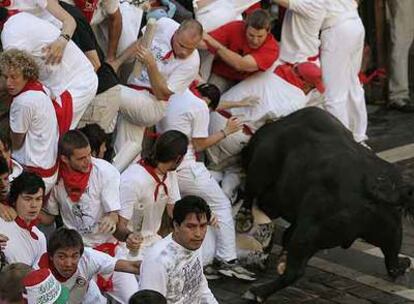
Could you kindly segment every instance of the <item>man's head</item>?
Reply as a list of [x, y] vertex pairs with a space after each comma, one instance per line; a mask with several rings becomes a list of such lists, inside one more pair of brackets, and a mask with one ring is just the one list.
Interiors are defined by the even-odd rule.
[[201, 24], [197, 21], [193, 19], [188, 19], [183, 21], [180, 26], [175, 33], [172, 39], [172, 48], [175, 56], [180, 59], [185, 59], [191, 55], [198, 45], [202, 39], [203, 33], [203, 28]]
[[208, 205], [202, 198], [195, 196], [187, 196], [176, 202], [173, 211], [173, 234], [174, 240], [182, 246], [190, 250], [195, 250], [199, 249], [204, 239], [211, 216], [211, 211]]
[[253, 49], [257, 49], [261, 47], [265, 41], [270, 31], [271, 23], [270, 15], [267, 11], [262, 9], [258, 9], [253, 12], [247, 17], [245, 22], [246, 26], [246, 36], [247, 42], [249, 47]]
[[50, 260], [54, 267], [62, 277], [69, 278], [76, 272], [78, 265], [79, 261], [84, 251], [84, 246], [82, 238], [80, 234], [75, 230], [62, 227], [53, 232], [49, 239], [47, 246], [47, 252]]
[[9, 167], [7, 162], [6, 159], [1, 156], [0, 157], [0, 202], [6, 202], [10, 187], [9, 180]]
[[197, 89], [201, 95], [203, 99], [207, 102], [209, 109], [215, 111], [219, 103], [221, 96], [221, 95], [220, 91], [216, 85], [207, 83], [205, 83], [198, 86], [197, 85]]
[[0, 273], [0, 303], [5, 304], [23, 304], [24, 300], [22, 295], [24, 290], [24, 287], [22, 283], [22, 279], [33, 269], [30, 266], [22, 263], [14, 263], [6, 266]]
[[93, 157], [103, 159], [106, 151], [107, 149], [106, 144], [107, 136], [105, 132], [98, 124], [94, 123], [93, 124], [89, 124], [79, 129], [88, 139], [92, 151], [91, 152]]
[[77, 130], [70, 130], [62, 136], [59, 142], [59, 154], [60, 160], [66, 164], [72, 170], [80, 172], [85, 173], [89, 172], [91, 163], [91, 149], [87, 138], [81, 131]]
[[6, 159], [6, 160], [9, 165], [9, 173], [11, 170], [11, 140], [9, 134], [6, 132], [0, 132], [0, 156], [1, 156]]
[[26, 222], [30, 222], [34, 220], [38, 217], [43, 204], [45, 191], [45, 185], [41, 177], [34, 173], [24, 172], [15, 178], [11, 184], [9, 196], [9, 204], [15, 209], [18, 216]]
[[132, 295], [128, 303], [131, 304], [167, 304], [166, 298], [160, 293], [156, 291], [152, 290], [140, 290]]
[[306, 95], [312, 90], [316, 88], [322, 95], [324, 93], [325, 89], [322, 78], [322, 73], [320, 68], [316, 64], [309, 62], [303, 62], [293, 66], [293, 69], [296, 75], [303, 81], [304, 85], [302, 89]]
[[9, 94], [14, 96], [20, 93], [28, 81], [34, 81], [38, 79], [39, 75], [39, 70], [37, 65], [35, 61], [32, 56], [27, 53], [27, 52], [15, 49], [11, 49], [0, 54], [0, 68], [2, 76], [6, 78], [7, 88]]
[[151, 165], [155, 167], [161, 163], [165, 165], [168, 171], [173, 171], [178, 167], [187, 151], [189, 141], [186, 135], [180, 131], [174, 130], [170, 130], [163, 133], [156, 141], [151, 154], [148, 160]]

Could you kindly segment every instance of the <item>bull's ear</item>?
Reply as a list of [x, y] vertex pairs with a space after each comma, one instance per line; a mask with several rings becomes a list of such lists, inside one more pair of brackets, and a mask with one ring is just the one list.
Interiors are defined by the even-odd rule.
[[375, 201], [379, 203], [385, 203], [391, 205], [398, 205], [399, 201], [400, 194], [397, 180], [391, 176], [385, 173], [378, 174], [379, 175], [371, 177], [372, 176], [366, 177], [365, 183], [369, 196]]

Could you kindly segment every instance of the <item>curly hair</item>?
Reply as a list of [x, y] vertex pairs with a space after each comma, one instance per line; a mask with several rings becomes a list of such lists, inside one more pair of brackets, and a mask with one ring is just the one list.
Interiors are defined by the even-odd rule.
[[37, 64], [32, 56], [28, 53], [24, 51], [16, 49], [10, 49], [0, 54], [0, 69], [2, 73], [10, 69], [21, 71], [25, 80], [37, 80], [39, 77], [39, 69]]

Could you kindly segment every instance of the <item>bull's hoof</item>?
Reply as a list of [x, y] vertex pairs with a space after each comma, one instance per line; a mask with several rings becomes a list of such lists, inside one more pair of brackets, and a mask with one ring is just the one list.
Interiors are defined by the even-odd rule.
[[256, 295], [250, 290], [248, 290], [243, 294], [242, 298], [253, 302], [256, 303], [263, 303], [264, 301], [263, 299]]
[[254, 220], [253, 215], [251, 209], [244, 208], [242, 207], [237, 214], [235, 219], [236, 221], [236, 231], [239, 233], [245, 233], [251, 230], [252, 229]]
[[287, 263], [287, 256], [288, 252], [285, 250], [283, 250], [279, 255], [277, 259], [277, 272], [279, 275], [283, 275], [286, 269]]
[[389, 275], [394, 279], [395, 279], [399, 276], [403, 275], [411, 265], [411, 261], [409, 258], [405, 257], [399, 257], [399, 260], [398, 267], [389, 269], [388, 272]]

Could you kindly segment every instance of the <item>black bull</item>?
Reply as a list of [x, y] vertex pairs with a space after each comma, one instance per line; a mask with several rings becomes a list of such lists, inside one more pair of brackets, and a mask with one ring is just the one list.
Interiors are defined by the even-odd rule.
[[381, 249], [385, 257], [385, 264], [389, 275], [394, 278], [403, 274], [410, 265], [409, 258], [398, 258], [402, 239], [402, 215], [404, 211], [412, 216], [412, 187], [403, 184], [398, 170], [391, 164], [379, 158], [371, 151], [354, 141], [350, 132], [343, 127], [339, 121], [325, 111], [315, 108], [306, 108], [282, 119], [264, 126], [255, 133], [243, 152], [243, 166], [246, 172], [246, 196], [244, 208], [250, 209], [253, 202], [272, 219], [282, 217], [291, 224], [283, 236], [283, 248], [288, 251], [286, 271], [272, 282], [251, 288], [245, 296], [259, 302], [264, 301], [269, 295], [291, 284], [303, 275], [308, 261], [317, 251], [338, 246], [348, 248], [357, 238], [361, 238]]

